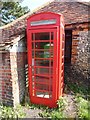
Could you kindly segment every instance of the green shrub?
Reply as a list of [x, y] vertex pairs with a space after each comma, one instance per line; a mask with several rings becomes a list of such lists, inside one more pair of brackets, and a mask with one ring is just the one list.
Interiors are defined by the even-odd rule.
[[8, 107], [0, 105], [0, 107], [1, 111], [0, 109], [1, 118], [21, 118], [25, 117], [25, 114], [23, 110], [21, 105], [19, 105], [15, 108], [11, 107]]
[[45, 108], [43, 112], [39, 114], [40, 116], [45, 118], [49, 118], [53, 120], [56, 119], [54, 120], [59, 120], [66, 117], [64, 116], [63, 112], [64, 108], [65, 109], [66, 104], [66, 100], [62, 97], [57, 101], [58, 107], [56, 108], [51, 109], [47, 107], [46, 106], [46, 110]]
[[87, 104], [89, 104], [88, 101], [89, 100], [84, 100], [86, 99], [81, 96], [77, 96], [76, 99], [78, 112], [78, 116], [81, 118], [87, 118], [88, 120], [89, 114], [89, 105]]

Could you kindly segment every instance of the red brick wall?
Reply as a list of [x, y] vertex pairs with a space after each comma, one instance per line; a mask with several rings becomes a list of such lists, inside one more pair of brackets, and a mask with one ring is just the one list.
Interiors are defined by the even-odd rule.
[[[0, 87], [0, 102], [1, 102], [5, 105], [14, 106], [20, 103], [24, 99], [25, 93], [25, 64], [27, 63], [26, 58], [26, 48], [25, 43], [26, 39], [21, 37], [22, 36], [18, 37], [17, 36], [17, 35], [12, 38], [14, 39], [9, 39], [9, 41], [4, 47], [6, 49], [7, 47], [7, 50], [1, 49], [3, 50], [1, 51], [0, 49], [0, 84], [1, 82]], [[17, 41], [16, 42], [16, 43], [13, 42]], [[9, 48], [8, 46], [10, 44]], [[9, 42], [10, 42], [12, 43], [9, 43]], [[25, 34], [24, 35], [25, 37]]]
[[3, 81], [1, 82], [2, 84], [1, 83], [2, 87], [1, 85], [2, 90], [2, 96], [1, 96], [3, 104], [8, 105], [12, 105], [13, 98], [12, 93], [12, 83], [11, 74], [10, 59], [10, 53], [9, 52], [6, 52], [2, 53], [2, 59], [0, 63], [0, 78], [1, 80], [0, 81]]
[[88, 61], [89, 56], [88, 56], [89, 54], [88, 49], [89, 43], [88, 39], [89, 39], [88, 33], [89, 35], [89, 25], [88, 23], [84, 23], [82, 24], [78, 24], [68, 25], [67, 24], [66, 29], [69, 28], [73, 29], [72, 30], [72, 51], [71, 58], [71, 62], [73, 66], [74, 68], [75, 66], [75, 69], [86, 77], [88, 76], [88, 68], [89, 70]]

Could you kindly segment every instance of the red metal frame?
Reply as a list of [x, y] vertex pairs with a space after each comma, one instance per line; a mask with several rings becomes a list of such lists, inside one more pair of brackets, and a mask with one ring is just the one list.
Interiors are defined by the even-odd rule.
[[[63, 61], [64, 54], [63, 49], [64, 51], [64, 42], [63, 38], [64, 34], [64, 27], [63, 18], [61, 14], [57, 14], [49, 12], [44, 12], [42, 13], [41, 13], [33, 15], [27, 19], [27, 39], [28, 57], [28, 61], [29, 69], [28, 67], [29, 73], [29, 85], [30, 101], [33, 103], [38, 104], [42, 104], [51, 107], [56, 107], [57, 105], [57, 100], [58, 100], [60, 96], [62, 96], [63, 91], [64, 75], [64, 59]], [[50, 47], [48, 51], [51, 57], [51, 51], [53, 54], [53, 58], [47, 58], [41, 57], [43, 58], [37, 57], [36, 56], [36, 52], [43, 52], [43, 55], [45, 51], [44, 47], [42, 50], [40, 47], [40, 43], [41, 45], [49, 42]], [[50, 39], [49, 40], [45, 39], [41, 40], [40, 39], [36, 40], [37, 39], [32, 40], [32, 34], [36, 35], [36, 33], [47, 33], [48, 31]], [[35, 22], [40, 21], [43, 20], [56, 20], [56, 23], [44, 25], [37, 25], [31, 26], [31, 24], [30, 23], [34, 21]], [[36, 66], [36, 60], [41, 60], [43, 61], [48, 60], [48, 62], [49, 66], [45, 66], [40, 64], [39, 66]], [[37, 70], [39, 72], [40, 69], [46, 69], [48, 70], [48, 74], [42, 73], [44, 74], [38, 73], [37, 74]], [[45, 95], [49, 97], [50, 98], [42, 97], [40, 95], [44, 96], [44, 93], [49, 93]], [[53, 41], [51, 38], [51, 33], [53, 33]], [[53, 42], [53, 52], [51, 46], [51, 45]], [[34, 67], [32, 64], [32, 58], [34, 62]], [[38, 48], [36, 48], [36, 43], [38, 43]], [[34, 48], [32, 48], [32, 44], [34, 44]], [[32, 50], [34, 54], [32, 57]], [[46, 87], [48, 89], [45, 89], [45, 85]], [[52, 63], [53, 61], [53, 65], [52, 67]], [[39, 77], [39, 79], [36, 78]], [[39, 93], [42, 92], [42, 94]], [[53, 74], [52, 72], [53, 70]], [[48, 79], [48, 83], [47, 81]], [[39, 81], [36, 81], [37, 80]], [[39, 94], [36, 94], [37, 93]]]

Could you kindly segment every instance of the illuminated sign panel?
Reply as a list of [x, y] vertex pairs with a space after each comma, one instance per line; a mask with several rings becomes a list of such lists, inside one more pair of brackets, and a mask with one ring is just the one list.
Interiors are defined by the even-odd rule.
[[50, 19], [52, 20], [47, 20], [35, 21], [30, 23], [32, 27], [33, 26], [44, 25], [52, 24], [56, 24], [56, 19]]

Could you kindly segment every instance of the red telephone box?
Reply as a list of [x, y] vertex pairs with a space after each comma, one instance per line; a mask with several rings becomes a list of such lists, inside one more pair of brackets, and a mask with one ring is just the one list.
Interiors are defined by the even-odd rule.
[[48, 12], [43, 12], [30, 16], [27, 20], [27, 38], [28, 56], [29, 74], [29, 87], [30, 101], [33, 103], [37, 104], [41, 104], [45, 105], [49, 107], [56, 107], [57, 105], [57, 101], [62, 94], [63, 92], [64, 74], [64, 25], [63, 18], [61, 14], [59, 14]]

